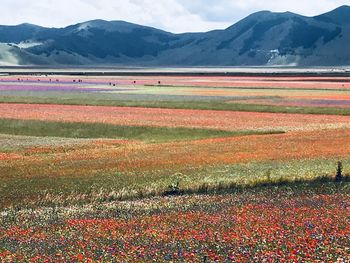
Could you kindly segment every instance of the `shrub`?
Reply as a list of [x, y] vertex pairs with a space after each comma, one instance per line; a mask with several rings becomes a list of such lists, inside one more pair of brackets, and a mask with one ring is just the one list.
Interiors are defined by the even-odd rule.
[[180, 187], [179, 186], [179, 182], [175, 182], [177, 183], [174, 183], [168, 186], [168, 190], [163, 194], [166, 196], [171, 196], [180, 195], [181, 193]]
[[343, 181], [344, 176], [343, 175], [343, 166], [341, 161], [339, 161], [337, 165], [337, 170], [335, 180], [336, 182], [340, 182]]

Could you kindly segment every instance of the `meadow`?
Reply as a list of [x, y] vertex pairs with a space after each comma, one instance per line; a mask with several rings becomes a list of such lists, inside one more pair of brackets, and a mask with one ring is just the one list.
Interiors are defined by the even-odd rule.
[[[91, 76], [0, 76], [0, 262], [191, 262], [350, 262], [350, 79], [345, 77], [324, 77], [296, 76], [284, 77], [134, 76], [95, 77]], [[334, 182], [337, 171], [341, 176], [341, 182]]]

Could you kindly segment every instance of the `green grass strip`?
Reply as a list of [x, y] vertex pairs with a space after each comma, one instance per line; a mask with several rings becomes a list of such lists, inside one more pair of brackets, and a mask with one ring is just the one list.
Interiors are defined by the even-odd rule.
[[94, 123], [53, 122], [29, 120], [0, 119], [0, 133], [5, 134], [30, 136], [43, 137], [85, 138], [100, 138], [127, 139], [140, 140], [148, 142], [162, 142], [175, 141], [192, 140], [208, 138], [225, 137], [260, 134], [276, 134], [283, 133], [283, 131], [227, 131], [208, 129], [182, 128], [153, 127], [147, 126], [120, 126], [108, 124]]

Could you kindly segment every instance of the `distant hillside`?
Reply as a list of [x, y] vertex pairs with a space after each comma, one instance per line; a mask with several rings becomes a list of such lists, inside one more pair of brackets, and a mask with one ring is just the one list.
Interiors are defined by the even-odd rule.
[[96, 20], [69, 26], [65, 28], [46, 28], [29, 24], [23, 24], [16, 26], [0, 26], [0, 65], [110, 65], [114, 64], [123, 65], [158, 66], [264, 66], [268, 65], [315, 66], [333, 66], [350, 65], [350, 6], [342, 6], [330, 12], [314, 17], [307, 17], [288, 12], [284, 13], [275, 13], [264, 11], [253, 14], [224, 30], [219, 30], [203, 33], [174, 34], [153, 28], [142, 26], [121, 21], [110, 21]]

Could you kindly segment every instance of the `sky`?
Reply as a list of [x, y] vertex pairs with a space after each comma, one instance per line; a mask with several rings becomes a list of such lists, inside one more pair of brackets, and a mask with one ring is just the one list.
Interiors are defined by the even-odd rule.
[[95, 19], [114, 20], [121, 20], [154, 27], [175, 33], [188, 32], [202, 32], [217, 29], [224, 29], [250, 14], [257, 11], [267, 10], [279, 12], [289, 11], [308, 16], [314, 16], [331, 10], [342, 5], [350, 5], [350, 0], [157, 0], [54, 0], [1, 0], [0, 15], [0, 24], [5, 25], [14, 25], [24, 23], [30, 23], [48, 27], [64, 27], [68, 25]]

